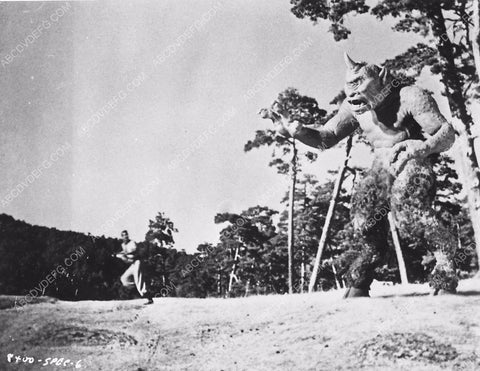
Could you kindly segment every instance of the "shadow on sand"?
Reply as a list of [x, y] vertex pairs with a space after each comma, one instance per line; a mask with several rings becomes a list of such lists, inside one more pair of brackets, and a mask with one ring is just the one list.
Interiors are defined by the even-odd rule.
[[[372, 298], [385, 298], [404, 297], [414, 297], [427, 296], [431, 296], [431, 294], [429, 293], [408, 293], [404, 294], [392, 294], [386, 295], [372, 296]], [[480, 291], [474, 290], [468, 290], [466, 291], [461, 291], [451, 295], [462, 296], [480, 296]], [[440, 296], [450, 295], [450, 294], [441, 294]]]
[[372, 298], [386, 298], [403, 297], [412, 297], [427, 296], [430, 294], [428, 293], [406, 293], [404, 294], [390, 294], [386, 295], [372, 296]]
[[457, 295], [464, 296], [475, 296], [480, 295], [480, 291], [474, 290], [468, 290], [466, 291], [462, 291], [457, 293]]

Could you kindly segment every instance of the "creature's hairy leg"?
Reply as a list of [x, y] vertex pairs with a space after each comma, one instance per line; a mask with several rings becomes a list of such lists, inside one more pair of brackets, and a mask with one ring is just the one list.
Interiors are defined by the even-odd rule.
[[383, 258], [387, 247], [388, 225], [387, 216], [389, 209], [386, 201], [387, 189], [387, 175], [377, 169], [372, 169], [365, 177], [355, 188], [352, 200], [352, 221], [355, 231], [356, 237], [361, 241], [362, 247], [357, 256], [351, 264], [348, 271], [347, 278], [347, 285], [349, 288], [344, 297], [369, 296], [369, 289], [374, 277], [374, 271]]
[[431, 275], [430, 284], [436, 294], [440, 289], [449, 292], [455, 292], [458, 282], [453, 261], [457, 244], [455, 234], [451, 229], [438, 220], [432, 205], [435, 194], [435, 175], [431, 166], [427, 161], [412, 160], [407, 163], [404, 169], [395, 180], [392, 186], [391, 206], [396, 218], [400, 234], [413, 233], [426, 241], [427, 249], [435, 255], [436, 263]]

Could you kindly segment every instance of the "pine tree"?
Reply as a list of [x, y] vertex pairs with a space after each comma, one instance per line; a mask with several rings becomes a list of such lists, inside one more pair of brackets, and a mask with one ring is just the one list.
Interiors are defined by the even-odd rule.
[[[289, 293], [294, 293], [294, 260], [295, 252], [294, 243], [295, 239], [294, 232], [294, 222], [295, 196], [297, 178], [300, 168], [297, 145], [296, 140], [292, 138], [285, 138], [277, 135], [274, 130], [257, 130], [255, 139], [246, 143], [245, 148], [245, 153], [254, 148], [258, 148], [265, 145], [269, 146], [273, 145], [281, 150], [281, 155], [277, 156], [275, 150], [272, 155], [273, 159], [269, 165], [277, 167], [277, 171], [281, 174], [289, 174], [291, 181], [289, 189], [289, 214], [287, 248], [288, 252], [288, 273]], [[261, 117], [271, 119], [274, 123], [280, 119], [280, 115], [289, 120], [297, 120], [308, 126], [319, 125], [324, 124], [327, 113], [325, 110], [319, 108], [315, 99], [306, 96], [300, 95], [296, 89], [289, 88], [279, 94], [276, 101], [270, 107], [260, 110]], [[311, 161], [316, 160], [316, 154], [309, 151], [306, 154], [306, 158]], [[291, 160], [285, 160], [285, 155], [291, 154]]]

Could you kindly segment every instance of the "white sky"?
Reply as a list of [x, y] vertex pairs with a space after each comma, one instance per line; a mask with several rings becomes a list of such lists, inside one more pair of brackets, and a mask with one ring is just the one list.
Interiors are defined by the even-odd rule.
[[[280, 199], [287, 190], [287, 180], [268, 166], [271, 149], [258, 150], [245, 154], [242, 149], [246, 141], [254, 137], [255, 130], [268, 128], [268, 122], [258, 119], [257, 110], [270, 104], [280, 91], [290, 86], [298, 88], [301, 93], [315, 97], [323, 108], [342, 89], [344, 70], [342, 53], [345, 49], [355, 58], [378, 63], [399, 53], [418, 40], [415, 36], [393, 33], [386, 22], [381, 24], [370, 16], [353, 17], [349, 22], [354, 36], [345, 42], [335, 43], [324, 22], [314, 27], [309, 21], [296, 19], [290, 12], [289, 0], [269, 1], [265, 0], [223, 1], [221, 7], [206, 25], [156, 68], [152, 61], [217, 2], [172, 0], [168, 1], [74, 2], [67, 13], [56, 21], [10, 62], [0, 67], [3, 92], [0, 99], [1, 126], [0, 157], [1, 174], [0, 196], [4, 197], [63, 143], [68, 142], [73, 147], [0, 211], [31, 223], [64, 229], [118, 237], [122, 229], [128, 229], [135, 240], [143, 240], [150, 219], [163, 210], [179, 227], [176, 247], [191, 252], [203, 241], [217, 241], [219, 228], [213, 221], [215, 213], [225, 211], [237, 212], [257, 204], [260, 195], [269, 193], [267, 205], [278, 209]], [[64, 3], [2, 3], [0, 25], [3, 38], [0, 58], [4, 58]], [[242, 97], [278, 63], [309, 37], [315, 43], [247, 102]], [[232, 107], [237, 111], [233, 117], [173, 171], [167, 165]], [[88, 120], [142, 72], [144, 80], [91, 128], [87, 136], [80, 133]], [[327, 170], [336, 168], [341, 160], [341, 151], [333, 150], [320, 155], [319, 161], [311, 170], [320, 179], [324, 178]], [[157, 183], [147, 196], [125, 209], [131, 199], [139, 196], [142, 187], [156, 179]], [[122, 209], [125, 214], [106, 230], [101, 227]]]

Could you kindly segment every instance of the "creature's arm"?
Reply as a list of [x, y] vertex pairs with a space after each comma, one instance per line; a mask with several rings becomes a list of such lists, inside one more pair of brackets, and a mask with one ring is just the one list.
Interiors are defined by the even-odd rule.
[[324, 126], [319, 129], [313, 129], [304, 127], [299, 121], [289, 121], [284, 112], [281, 112], [282, 116], [287, 118], [285, 118], [274, 121], [277, 132], [282, 135], [288, 137], [292, 137], [299, 140], [309, 146], [319, 149], [324, 149], [331, 148], [343, 139], [354, 132], [358, 128], [358, 123], [354, 118], [347, 106], [343, 103], [336, 115], [329, 120]]
[[416, 86], [411, 86], [403, 89], [402, 95], [404, 96], [406, 107], [408, 111], [423, 130], [426, 141], [424, 141], [421, 155], [426, 156], [448, 150], [454, 142], [455, 138], [455, 133], [453, 127], [440, 112], [437, 104], [433, 97], [426, 91]]
[[406, 114], [410, 114], [421, 127], [424, 135], [427, 139], [425, 141], [415, 140], [408, 140], [398, 143], [393, 149], [392, 155], [390, 162], [393, 166], [393, 171], [396, 175], [401, 171], [408, 160], [412, 158], [424, 158], [432, 154], [440, 153], [449, 149], [452, 145], [455, 139], [455, 133], [453, 127], [440, 112], [437, 104], [431, 95], [421, 88], [414, 86], [410, 86], [402, 89], [401, 94], [401, 106]]

